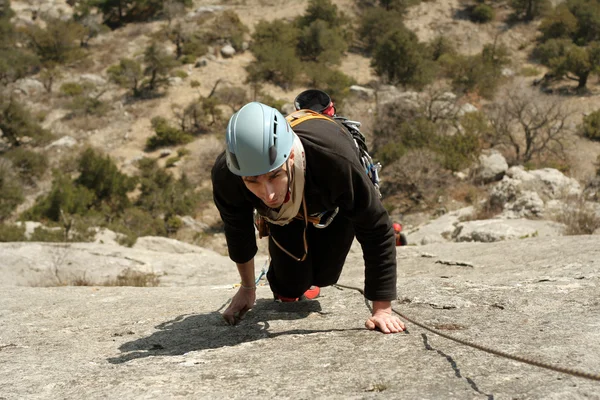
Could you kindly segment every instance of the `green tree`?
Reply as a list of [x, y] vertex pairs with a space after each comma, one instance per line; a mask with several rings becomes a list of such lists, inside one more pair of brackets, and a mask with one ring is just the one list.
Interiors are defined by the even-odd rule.
[[516, 16], [526, 21], [531, 21], [536, 18], [542, 16], [546, 12], [552, 8], [552, 4], [550, 0], [511, 0], [510, 5], [515, 11]]
[[600, 71], [600, 42], [594, 42], [585, 47], [581, 47], [576, 45], [567, 39], [552, 39], [538, 46], [536, 50], [536, 54], [540, 59], [542, 63], [550, 68], [551, 72], [555, 79], [565, 78], [579, 82], [578, 83], [577, 89], [581, 90], [585, 88], [590, 75]]
[[433, 80], [435, 73], [435, 66], [430, 56], [427, 52], [426, 46], [420, 43], [414, 33], [405, 28], [400, 28], [389, 33], [379, 43], [375, 49], [372, 61], [372, 65], [379, 76], [384, 77], [389, 83], [413, 86], [420, 89]]
[[28, 42], [29, 46], [39, 58], [42, 63], [46, 66], [51, 66], [55, 64], [67, 64], [79, 60], [86, 55], [81, 48], [79, 43], [85, 34], [85, 27], [74, 21], [65, 21], [58, 19], [47, 19], [45, 28], [35, 25], [30, 25], [23, 30]]
[[164, 48], [154, 41], [146, 49], [144, 53], [144, 65], [145, 63], [144, 75], [149, 77], [146, 83], [148, 90], [153, 91], [159, 87], [167, 83], [168, 79], [169, 71], [177, 64], [172, 56], [168, 54]]
[[35, 182], [35, 179], [40, 178], [45, 172], [48, 166], [48, 160], [45, 154], [36, 152], [19, 147], [7, 151], [4, 155], [12, 164], [14, 169], [18, 174], [23, 183], [34, 186]]
[[53, 136], [50, 132], [42, 128], [28, 110], [21, 104], [12, 98], [7, 99], [0, 97], [0, 129], [3, 133], [3, 137], [7, 140], [10, 146], [14, 147], [18, 147], [24, 142], [25, 138], [30, 138], [32, 145], [41, 145], [45, 144], [51, 140]]
[[[583, 136], [591, 140], [600, 141], [600, 110], [597, 110], [585, 116], [584, 117], [581, 125], [579, 128]], [[600, 176], [600, 163], [599, 167], [597, 175]], [[599, 159], [600, 162], [600, 156]]]
[[383, 38], [390, 32], [396, 29], [403, 29], [404, 25], [402, 21], [402, 16], [399, 12], [389, 11], [379, 7], [372, 7], [365, 10], [359, 22], [358, 33], [359, 38], [364, 42], [365, 49], [370, 55], [376, 47], [379, 41]]
[[131, 90], [134, 97], [138, 97], [140, 94], [140, 83], [143, 78], [142, 69], [140, 63], [131, 59], [125, 58], [120, 60], [119, 64], [109, 67], [107, 71], [110, 80], [116, 83], [120, 86]]
[[11, 19], [15, 14], [10, 5], [10, 0], [0, 0], [0, 84], [7, 84], [15, 81], [35, 71], [38, 65], [38, 59], [33, 54], [17, 45], [17, 32], [14, 26], [11, 22]]
[[24, 198], [22, 188], [10, 162], [0, 156], [0, 222], [6, 220], [17, 206], [23, 202]]
[[305, 61], [315, 61], [325, 65], [335, 65], [339, 64], [344, 53], [347, 49], [347, 44], [339, 29], [330, 27], [326, 21], [320, 19], [313, 22], [309, 25], [301, 29], [299, 37], [298, 48], [298, 53], [301, 59]]
[[260, 21], [256, 26], [252, 38], [253, 42], [250, 48], [255, 57], [255, 61], [251, 62], [247, 67], [249, 83], [257, 83], [267, 81], [272, 82], [283, 87], [290, 87], [294, 84], [301, 69], [301, 65], [296, 53], [296, 49], [298, 42], [298, 29], [291, 24], [287, 23], [282, 20], [275, 20], [271, 22]]
[[94, 204], [98, 209], [103, 204], [108, 206], [115, 213], [119, 213], [129, 206], [130, 202], [127, 194], [135, 188], [136, 180], [120, 172], [113, 160], [107, 155], [103, 155], [95, 150], [88, 148], [80, 155], [78, 170], [81, 175], [75, 180], [75, 184], [84, 187], [94, 194]]
[[551, 39], [568, 38], [573, 38], [578, 28], [578, 22], [576, 17], [571, 12], [566, 4], [560, 4], [546, 17], [542, 20], [539, 29], [542, 33], [541, 43]]
[[189, 143], [193, 140], [192, 136], [170, 125], [166, 119], [162, 117], [154, 117], [151, 122], [156, 134], [148, 138], [146, 144], [147, 150], [151, 151], [161, 147], [171, 146]]
[[147, 212], [154, 217], [161, 217], [166, 227], [169, 220], [173, 217], [179, 215], [188, 215], [193, 212], [196, 205], [196, 197], [193, 192], [193, 186], [184, 174], [180, 179], [176, 179], [168, 172], [164, 168], [160, 168], [153, 159], [145, 158], [139, 161], [140, 177], [140, 195], [136, 203], [139, 208]]
[[27, 220], [48, 220], [56, 222], [60, 222], [64, 220], [67, 215], [86, 215], [94, 202], [94, 194], [85, 187], [76, 185], [68, 175], [63, 174], [59, 171], [54, 171], [54, 175], [51, 190], [47, 195], [38, 199], [32, 208], [23, 213], [20, 219]]
[[448, 54], [441, 57], [439, 62], [445, 75], [451, 79], [454, 90], [465, 93], [470, 92], [476, 92], [480, 95], [486, 98], [492, 98], [502, 78], [501, 72], [503, 67], [509, 63], [508, 52], [504, 46], [499, 46], [491, 44], [485, 46], [480, 54], [470, 56], [459, 54]]

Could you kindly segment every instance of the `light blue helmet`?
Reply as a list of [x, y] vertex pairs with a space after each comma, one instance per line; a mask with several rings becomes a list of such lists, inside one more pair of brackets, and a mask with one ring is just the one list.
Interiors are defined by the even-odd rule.
[[280, 167], [289, 158], [295, 135], [285, 117], [276, 109], [258, 102], [251, 102], [244, 106], [230, 118], [227, 128], [226, 137], [226, 159], [229, 170], [233, 173], [240, 176], [258, 176], [272, 171]]

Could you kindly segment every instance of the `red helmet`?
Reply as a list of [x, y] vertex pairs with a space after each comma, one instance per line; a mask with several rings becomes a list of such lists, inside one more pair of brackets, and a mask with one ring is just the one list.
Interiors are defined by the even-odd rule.
[[401, 232], [402, 228], [402, 226], [398, 223], [393, 223], [393, 228], [396, 233], [397, 233]]

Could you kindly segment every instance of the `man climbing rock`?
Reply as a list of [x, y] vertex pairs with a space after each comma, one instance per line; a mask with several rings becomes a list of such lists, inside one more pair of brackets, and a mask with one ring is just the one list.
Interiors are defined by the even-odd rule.
[[293, 301], [317, 296], [321, 287], [337, 283], [355, 235], [362, 247], [365, 264], [364, 296], [373, 303], [372, 313], [364, 325], [370, 330], [378, 329], [386, 334], [404, 331], [404, 324], [392, 313], [391, 301], [396, 299], [396, 259], [395, 240], [392, 224], [375, 188], [361, 165], [356, 145], [344, 127], [327, 116], [312, 112], [290, 123], [278, 110], [260, 103], [252, 102], [247, 104], [231, 117], [226, 132], [226, 151], [217, 158], [212, 170], [214, 200], [223, 221], [230, 258], [236, 263], [241, 279], [241, 285], [222, 317], [229, 323], [235, 324], [253, 307], [256, 297], [254, 257], [257, 251], [254, 223], [255, 209], [258, 223], [268, 230], [270, 261], [267, 278], [275, 299], [281, 301]]

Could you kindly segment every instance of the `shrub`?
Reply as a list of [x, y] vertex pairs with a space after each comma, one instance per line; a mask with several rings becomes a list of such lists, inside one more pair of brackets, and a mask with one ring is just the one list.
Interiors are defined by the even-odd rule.
[[86, 56], [78, 42], [85, 36], [85, 30], [83, 26], [76, 22], [71, 20], [66, 21], [59, 18], [46, 19], [46, 27], [42, 28], [36, 24], [29, 25], [23, 30], [28, 40], [29, 47], [36, 53], [43, 65], [64, 64], [69, 64]]
[[158, 149], [156, 148], [171, 146], [189, 143], [193, 140], [192, 136], [170, 125], [167, 120], [161, 117], [155, 117], [150, 121], [155, 131], [155, 135], [148, 138], [146, 143], [146, 147], [149, 152]]
[[383, 38], [378, 43], [374, 50], [372, 64], [377, 74], [393, 84], [399, 84], [412, 86], [418, 89], [422, 88], [433, 80], [436, 74], [435, 65], [427, 51], [427, 47], [419, 42], [416, 35], [411, 31], [405, 28], [399, 28], [389, 33]]
[[515, 14], [526, 21], [530, 21], [537, 17], [539, 17], [552, 8], [552, 4], [550, 0], [511, 0], [510, 3], [511, 7], [515, 10]]
[[193, 190], [193, 186], [184, 174], [180, 179], [176, 179], [168, 172], [165, 169], [158, 167], [155, 160], [145, 158], [139, 161], [139, 166], [141, 174], [140, 181], [140, 194], [136, 203], [137, 206], [155, 216], [163, 216], [166, 222], [171, 216], [178, 215], [187, 215], [193, 212], [196, 204], [196, 200]]
[[140, 95], [140, 83], [143, 77], [143, 75], [140, 63], [131, 59], [125, 58], [120, 60], [119, 65], [114, 65], [108, 68], [107, 73], [110, 80], [125, 88], [132, 90], [133, 97], [136, 97]]
[[0, 157], [0, 221], [2, 221], [9, 217], [15, 208], [22, 203], [24, 199], [21, 185], [20, 185], [12, 166], [10, 162]]
[[372, 53], [381, 39], [391, 32], [397, 29], [405, 29], [404, 25], [402, 21], [402, 16], [399, 12], [389, 11], [379, 7], [369, 7], [364, 12], [359, 22], [358, 35], [364, 43], [365, 50], [368, 54]]
[[138, 237], [147, 236], [166, 236], [167, 233], [164, 222], [161, 218], [153, 216], [148, 212], [138, 208], [127, 208], [120, 217], [112, 221], [108, 226], [108, 228], [123, 235], [116, 240], [121, 244], [130, 247], [134, 245]]
[[34, 184], [34, 179], [42, 177], [48, 166], [48, 160], [45, 155], [21, 148], [16, 148], [9, 151], [4, 156], [11, 161], [14, 169], [16, 170], [23, 182], [30, 185]]
[[252, 36], [253, 43], [250, 49], [253, 53], [255, 57], [255, 61], [251, 62], [246, 68], [248, 72], [248, 82], [253, 83], [268, 81], [286, 88], [293, 86], [301, 69], [301, 65], [296, 53], [296, 48], [298, 41], [298, 29], [292, 25], [281, 20], [275, 20], [271, 22], [260, 21], [256, 26], [254, 34]]
[[498, 47], [486, 45], [480, 54], [471, 56], [456, 54], [455, 55], [447, 54], [440, 57], [439, 62], [446, 77], [452, 80], [453, 89], [464, 93], [475, 92], [486, 98], [492, 98], [502, 79], [501, 71], [503, 66], [508, 65], [507, 51], [505, 47]]
[[437, 143], [437, 150], [440, 155], [441, 161], [441, 165], [448, 170], [455, 172], [469, 167], [479, 154], [480, 152], [480, 147], [479, 136], [473, 133], [457, 133], [450, 136], [442, 136]]
[[494, 9], [490, 6], [486, 4], [478, 4], [471, 10], [470, 17], [473, 22], [482, 23], [490, 22], [494, 19], [495, 13]]
[[182, 78], [180, 79], [184, 79], [188, 77], [188, 73], [184, 71], [180, 70], [177, 70], [172, 73], [172, 76]]
[[51, 189], [47, 195], [37, 199], [33, 207], [22, 214], [21, 219], [26, 220], [37, 220], [46, 219], [57, 222], [62, 221], [63, 216], [76, 214], [81, 215], [86, 215], [94, 201], [94, 195], [91, 191], [84, 187], [76, 185], [69, 176], [65, 175], [58, 171], [55, 171]]
[[51, 133], [43, 128], [36, 122], [36, 118], [20, 103], [13, 98], [5, 99], [0, 95], [0, 129], [3, 133], [3, 137], [11, 146], [16, 147], [21, 145], [24, 137], [31, 139], [30, 145], [43, 145], [48, 143], [54, 137]]
[[75, 96], [71, 102], [67, 106], [71, 111], [68, 117], [73, 117], [87, 115], [91, 115], [95, 116], [100, 117], [104, 116], [110, 109], [110, 105], [106, 102], [101, 100], [97, 97], [85, 95], [80, 96]]
[[153, 273], [142, 272], [127, 268], [119, 274], [115, 280], [110, 280], [105, 282], [102, 286], [122, 286], [145, 287], [154, 287], [159, 286], [160, 280], [159, 276]]
[[341, 105], [349, 93], [349, 87], [355, 84], [355, 80], [351, 77], [338, 70], [329, 68], [327, 66], [317, 63], [309, 63], [306, 67], [304, 71], [307, 76], [310, 87], [321, 89], [328, 93], [337, 106]]
[[84, 92], [84, 86], [76, 82], [66, 82], [61, 85], [60, 90], [61, 94], [66, 95], [64, 96], [72, 97], [82, 95]]
[[582, 196], [577, 198], [568, 200], [559, 213], [555, 217], [557, 221], [566, 225], [564, 235], [586, 235], [593, 234], [596, 230], [600, 229], [600, 216], [596, 211], [592, 203], [586, 201], [584, 197]]
[[583, 118], [583, 121], [580, 127], [580, 130], [583, 136], [591, 140], [600, 141], [600, 110], [596, 110]]
[[25, 232], [25, 226], [24, 224], [20, 226], [18, 225], [0, 223], [0, 242], [19, 242], [26, 241]]
[[30, 237], [30, 241], [35, 242], [67, 242], [64, 230], [60, 228], [50, 228], [50, 229], [39, 226], [34, 229], [34, 231]]
[[80, 174], [75, 183], [87, 189], [93, 193], [97, 207], [103, 203], [108, 205], [114, 212], [120, 212], [129, 206], [128, 192], [134, 189], [137, 180], [120, 172], [113, 160], [107, 155], [103, 155], [95, 150], [88, 148], [82, 154], [79, 159], [79, 165], [78, 169]]
[[236, 51], [241, 51], [244, 40], [244, 35], [250, 30], [241, 21], [238, 15], [232, 10], [227, 10], [217, 16], [217, 17], [214, 21], [211, 33], [211, 42], [218, 41], [230, 43]]

